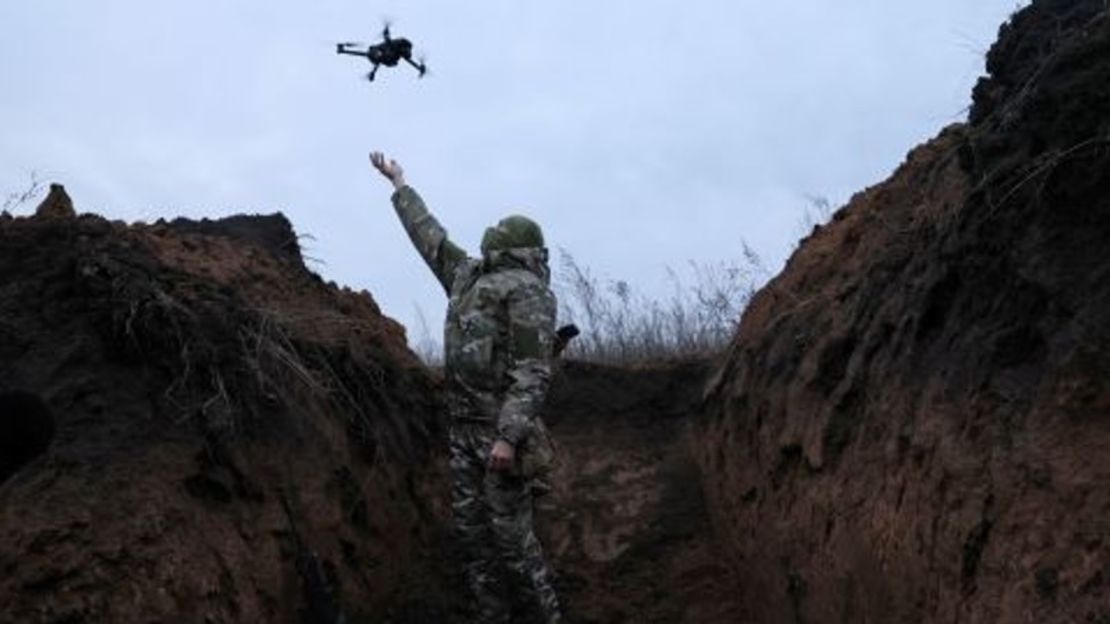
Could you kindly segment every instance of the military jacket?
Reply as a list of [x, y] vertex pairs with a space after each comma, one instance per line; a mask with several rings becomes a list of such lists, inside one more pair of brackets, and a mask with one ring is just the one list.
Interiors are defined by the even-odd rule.
[[525, 441], [533, 429], [549, 385], [557, 303], [551, 290], [546, 248], [516, 248], [491, 252], [487, 258], [471, 258], [448, 238], [447, 233], [411, 187], [406, 186], [393, 193], [392, 202], [406, 232], [443, 287], [449, 299], [444, 331], [445, 373], [448, 403], [452, 418], [461, 421], [487, 421], [496, 426], [500, 437], [517, 447]]

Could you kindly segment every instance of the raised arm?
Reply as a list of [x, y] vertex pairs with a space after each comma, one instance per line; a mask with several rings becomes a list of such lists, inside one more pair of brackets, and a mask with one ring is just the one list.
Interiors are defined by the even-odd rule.
[[506, 374], [510, 381], [498, 420], [498, 436], [516, 448], [530, 435], [534, 419], [538, 417], [548, 390], [551, 374], [551, 360], [555, 338], [556, 299], [546, 285], [538, 282], [523, 284], [513, 291], [508, 302], [510, 366]]
[[447, 293], [449, 295], [456, 269], [467, 257], [465, 251], [449, 240], [446, 230], [428, 210], [420, 195], [405, 182], [403, 170], [396, 161], [391, 160], [387, 163], [381, 152], [373, 152], [370, 156], [371, 163], [384, 176], [389, 179], [395, 188], [392, 198], [394, 208], [405, 230], [413, 243]]

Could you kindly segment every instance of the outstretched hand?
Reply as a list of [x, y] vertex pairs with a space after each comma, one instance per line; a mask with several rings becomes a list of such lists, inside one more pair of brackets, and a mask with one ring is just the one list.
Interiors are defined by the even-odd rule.
[[390, 160], [387, 162], [383, 153], [378, 151], [374, 151], [370, 153], [370, 160], [372, 165], [376, 169], [393, 184], [396, 189], [400, 189], [406, 185], [403, 169], [396, 160]]

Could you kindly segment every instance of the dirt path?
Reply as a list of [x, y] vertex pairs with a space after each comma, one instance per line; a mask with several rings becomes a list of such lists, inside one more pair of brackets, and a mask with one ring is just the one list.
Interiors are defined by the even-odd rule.
[[551, 497], [539, 503], [537, 525], [558, 577], [558, 584], [570, 621], [583, 623], [658, 622], [736, 623], [748, 621], [736, 596], [733, 576], [717, 556], [702, 495], [700, 478], [690, 454], [687, 433], [688, 411], [696, 402], [704, 369], [696, 364], [660, 369], [626, 370], [569, 362], [553, 394], [548, 421], [561, 449], [562, 462]]

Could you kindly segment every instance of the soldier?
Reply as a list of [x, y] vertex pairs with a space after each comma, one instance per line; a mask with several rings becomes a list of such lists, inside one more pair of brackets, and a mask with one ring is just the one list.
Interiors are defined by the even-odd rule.
[[376, 151], [370, 154], [372, 165], [396, 187], [391, 200], [405, 230], [449, 296], [444, 340], [447, 399], [451, 418], [450, 447], [453, 521], [462, 548], [467, 579], [482, 623], [509, 622], [513, 595], [522, 599], [548, 623], [561, 621], [558, 603], [532, 522], [532, 449], [544, 438], [539, 412], [548, 388], [555, 337], [556, 299], [551, 291], [547, 255], [540, 226], [524, 216], [509, 216], [485, 231], [481, 244], [482, 258], [472, 258], [448, 239], [446, 231], [430, 213], [418, 193], [406, 184], [401, 166]]

